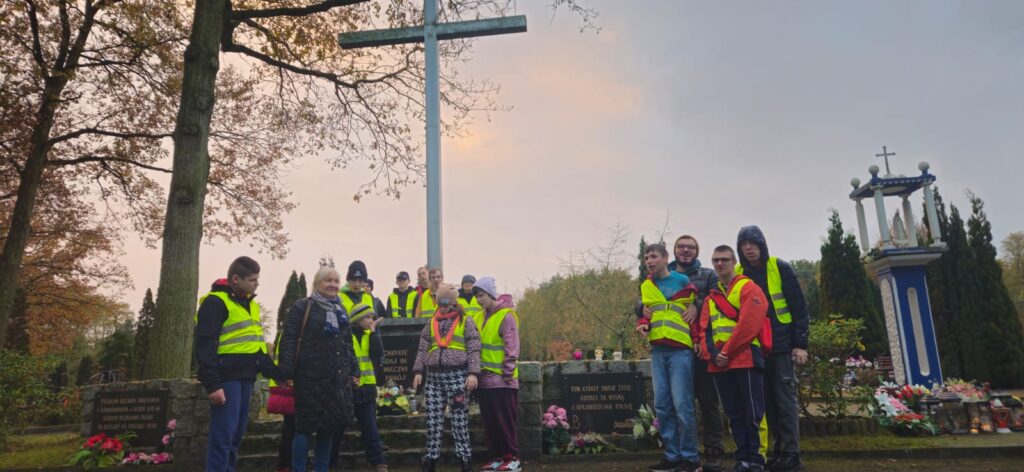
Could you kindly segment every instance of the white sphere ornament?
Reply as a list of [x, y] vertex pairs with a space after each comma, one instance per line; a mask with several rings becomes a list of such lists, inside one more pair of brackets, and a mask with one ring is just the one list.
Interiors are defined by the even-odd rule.
[[927, 173], [930, 167], [930, 164], [926, 161], [921, 161], [918, 165], [918, 169], [923, 173]]
[[879, 167], [876, 165], [871, 165], [868, 170], [871, 175], [873, 176], [877, 176], [879, 171]]
[[861, 182], [859, 178], [852, 178], [850, 182], [851, 186], [855, 189], [859, 188], [861, 184]]

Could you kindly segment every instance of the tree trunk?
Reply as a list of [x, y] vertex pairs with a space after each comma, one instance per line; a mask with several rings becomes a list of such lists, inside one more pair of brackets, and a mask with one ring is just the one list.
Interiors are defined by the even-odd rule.
[[55, 115], [60, 102], [60, 96], [67, 83], [67, 76], [63, 74], [54, 74], [45, 80], [45, 86], [36, 124], [31, 137], [31, 149], [20, 177], [16, 201], [7, 235], [0, 258], [0, 346], [4, 345], [8, 323], [15, 299], [21, 264], [31, 231], [30, 225], [50, 146], [49, 138]]
[[144, 369], [145, 378], [180, 378], [189, 376], [198, 283], [198, 269], [207, 181], [210, 167], [208, 148], [209, 129], [214, 105], [215, 84], [219, 66], [219, 50], [229, 5], [228, 0], [197, 0], [189, 43], [186, 49], [181, 100], [174, 133], [173, 173], [170, 185], [163, 239], [160, 277], [156, 302], [156, 319], [150, 338], [151, 342]]

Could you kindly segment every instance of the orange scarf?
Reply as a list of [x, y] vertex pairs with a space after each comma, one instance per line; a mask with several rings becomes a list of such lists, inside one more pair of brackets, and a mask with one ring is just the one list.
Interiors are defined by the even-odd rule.
[[458, 320], [454, 320], [447, 334], [442, 338], [440, 334], [440, 326], [439, 321], [442, 319], [453, 319], [457, 318], [459, 314], [458, 311], [453, 311], [446, 313], [436, 313], [431, 321], [432, 325], [432, 331], [434, 335], [434, 341], [439, 348], [446, 348], [451, 344], [455, 330], [455, 326]]

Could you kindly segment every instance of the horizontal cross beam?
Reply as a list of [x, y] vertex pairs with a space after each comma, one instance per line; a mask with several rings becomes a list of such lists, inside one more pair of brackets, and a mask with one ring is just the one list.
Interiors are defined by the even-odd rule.
[[[522, 15], [506, 17], [436, 24], [437, 39], [446, 40], [514, 33], [527, 32], [526, 16]], [[338, 37], [338, 42], [343, 49], [352, 49], [368, 47], [416, 43], [424, 41], [425, 26], [420, 26], [411, 27], [340, 33]]]

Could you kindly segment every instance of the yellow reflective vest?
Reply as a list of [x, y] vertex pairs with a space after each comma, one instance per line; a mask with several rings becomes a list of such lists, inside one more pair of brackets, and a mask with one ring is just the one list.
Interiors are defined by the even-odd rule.
[[[508, 308], [504, 308], [499, 310], [483, 321], [480, 329], [480, 333], [482, 345], [481, 358], [481, 366], [483, 370], [489, 371], [503, 376], [503, 366], [505, 359], [505, 344], [503, 339], [500, 334], [500, 327], [506, 317], [510, 315], [514, 317], [517, 328], [519, 323], [518, 313]], [[518, 360], [513, 374], [514, 378], [518, 378]]]
[[352, 335], [354, 351], [359, 365], [360, 376], [359, 379], [359, 386], [372, 385], [376, 385], [376, 379], [373, 365], [369, 355], [370, 345], [370, 340], [371, 332], [365, 329], [360, 340], [355, 334]]
[[[783, 292], [781, 277], [778, 266], [778, 259], [775, 257], [769, 257], [766, 267], [768, 290], [773, 305], [777, 320], [782, 324], [788, 324], [792, 322], [792, 318]], [[736, 264], [736, 275], [743, 275], [743, 268], [742, 264]]]
[[647, 279], [641, 285], [641, 291], [642, 303], [649, 308], [652, 314], [648, 336], [648, 340], [652, 342], [662, 339], [668, 339], [692, 348], [692, 342], [689, 325], [681, 318], [689, 305], [694, 302], [696, 294], [692, 293], [687, 297], [669, 301], [651, 279]]
[[[390, 316], [396, 318], [401, 316], [401, 308], [398, 294], [393, 292], [389, 297]], [[414, 317], [415, 313], [415, 295], [414, 291], [410, 290], [406, 297], [405, 304], [405, 317]]]
[[339, 293], [339, 297], [344, 308], [347, 316], [351, 317], [353, 308], [359, 304], [364, 304], [372, 309], [375, 309], [375, 304], [372, 296], [366, 292], [361, 292], [361, 296], [358, 302], [353, 302], [348, 295], [357, 295], [353, 292], [347, 292], [341, 291]]
[[[730, 318], [723, 313], [719, 308], [712, 297], [706, 297], [705, 302], [708, 306], [711, 329], [713, 342], [716, 346], [724, 344], [728, 341], [737, 325], [739, 320]], [[744, 277], [735, 282], [732, 288], [727, 295], [727, 300], [736, 310], [740, 310], [740, 300], [742, 288], [748, 283], [753, 282], [748, 278]], [[753, 346], [761, 347], [760, 341], [756, 337], [752, 342]], [[725, 288], [720, 282], [718, 286], [720, 292], [725, 293]]]
[[[459, 322], [455, 324], [453, 328], [454, 330], [451, 343], [445, 348], [448, 349], [466, 351], [464, 334], [465, 332], [465, 323], [466, 317], [459, 317]], [[435, 324], [431, 321], [431, 346], [428, 351], [429, 353], [438, 349], [437, 340], [436, 342], [437, 334]]]
[[429, 289], [425, 289], [419, 298], [419, 305], [416, 309], [416, 315], [419, 317], [430, 318], [435, 314], [437, 307], [434, 297]]
[[482, 326], [484, 311], [482, 307], [477, 301], [476, 297], [472, 297], [468, 302], [460, 296], [457, 300], [459, 304], [463, 309], [466, 314], [473, 318], [474, 321], [478, 327]]
[[[248, 309], [235, 302], [226, 292], [218, 291], [213, 291], [200, 298], [199, 303], [200, 307], [208, 296], [214, 296], [222, 300], [227, 309], [228, 315], [222, 326], [218, 341], [217, 354], [250, 354], [259, 352], [267, 353], [267, 349], [260, 320], [259, 306], [254, 300], [250, 300]], [[198, 324], [198, 310], [194, 317], [194, 321]]]

